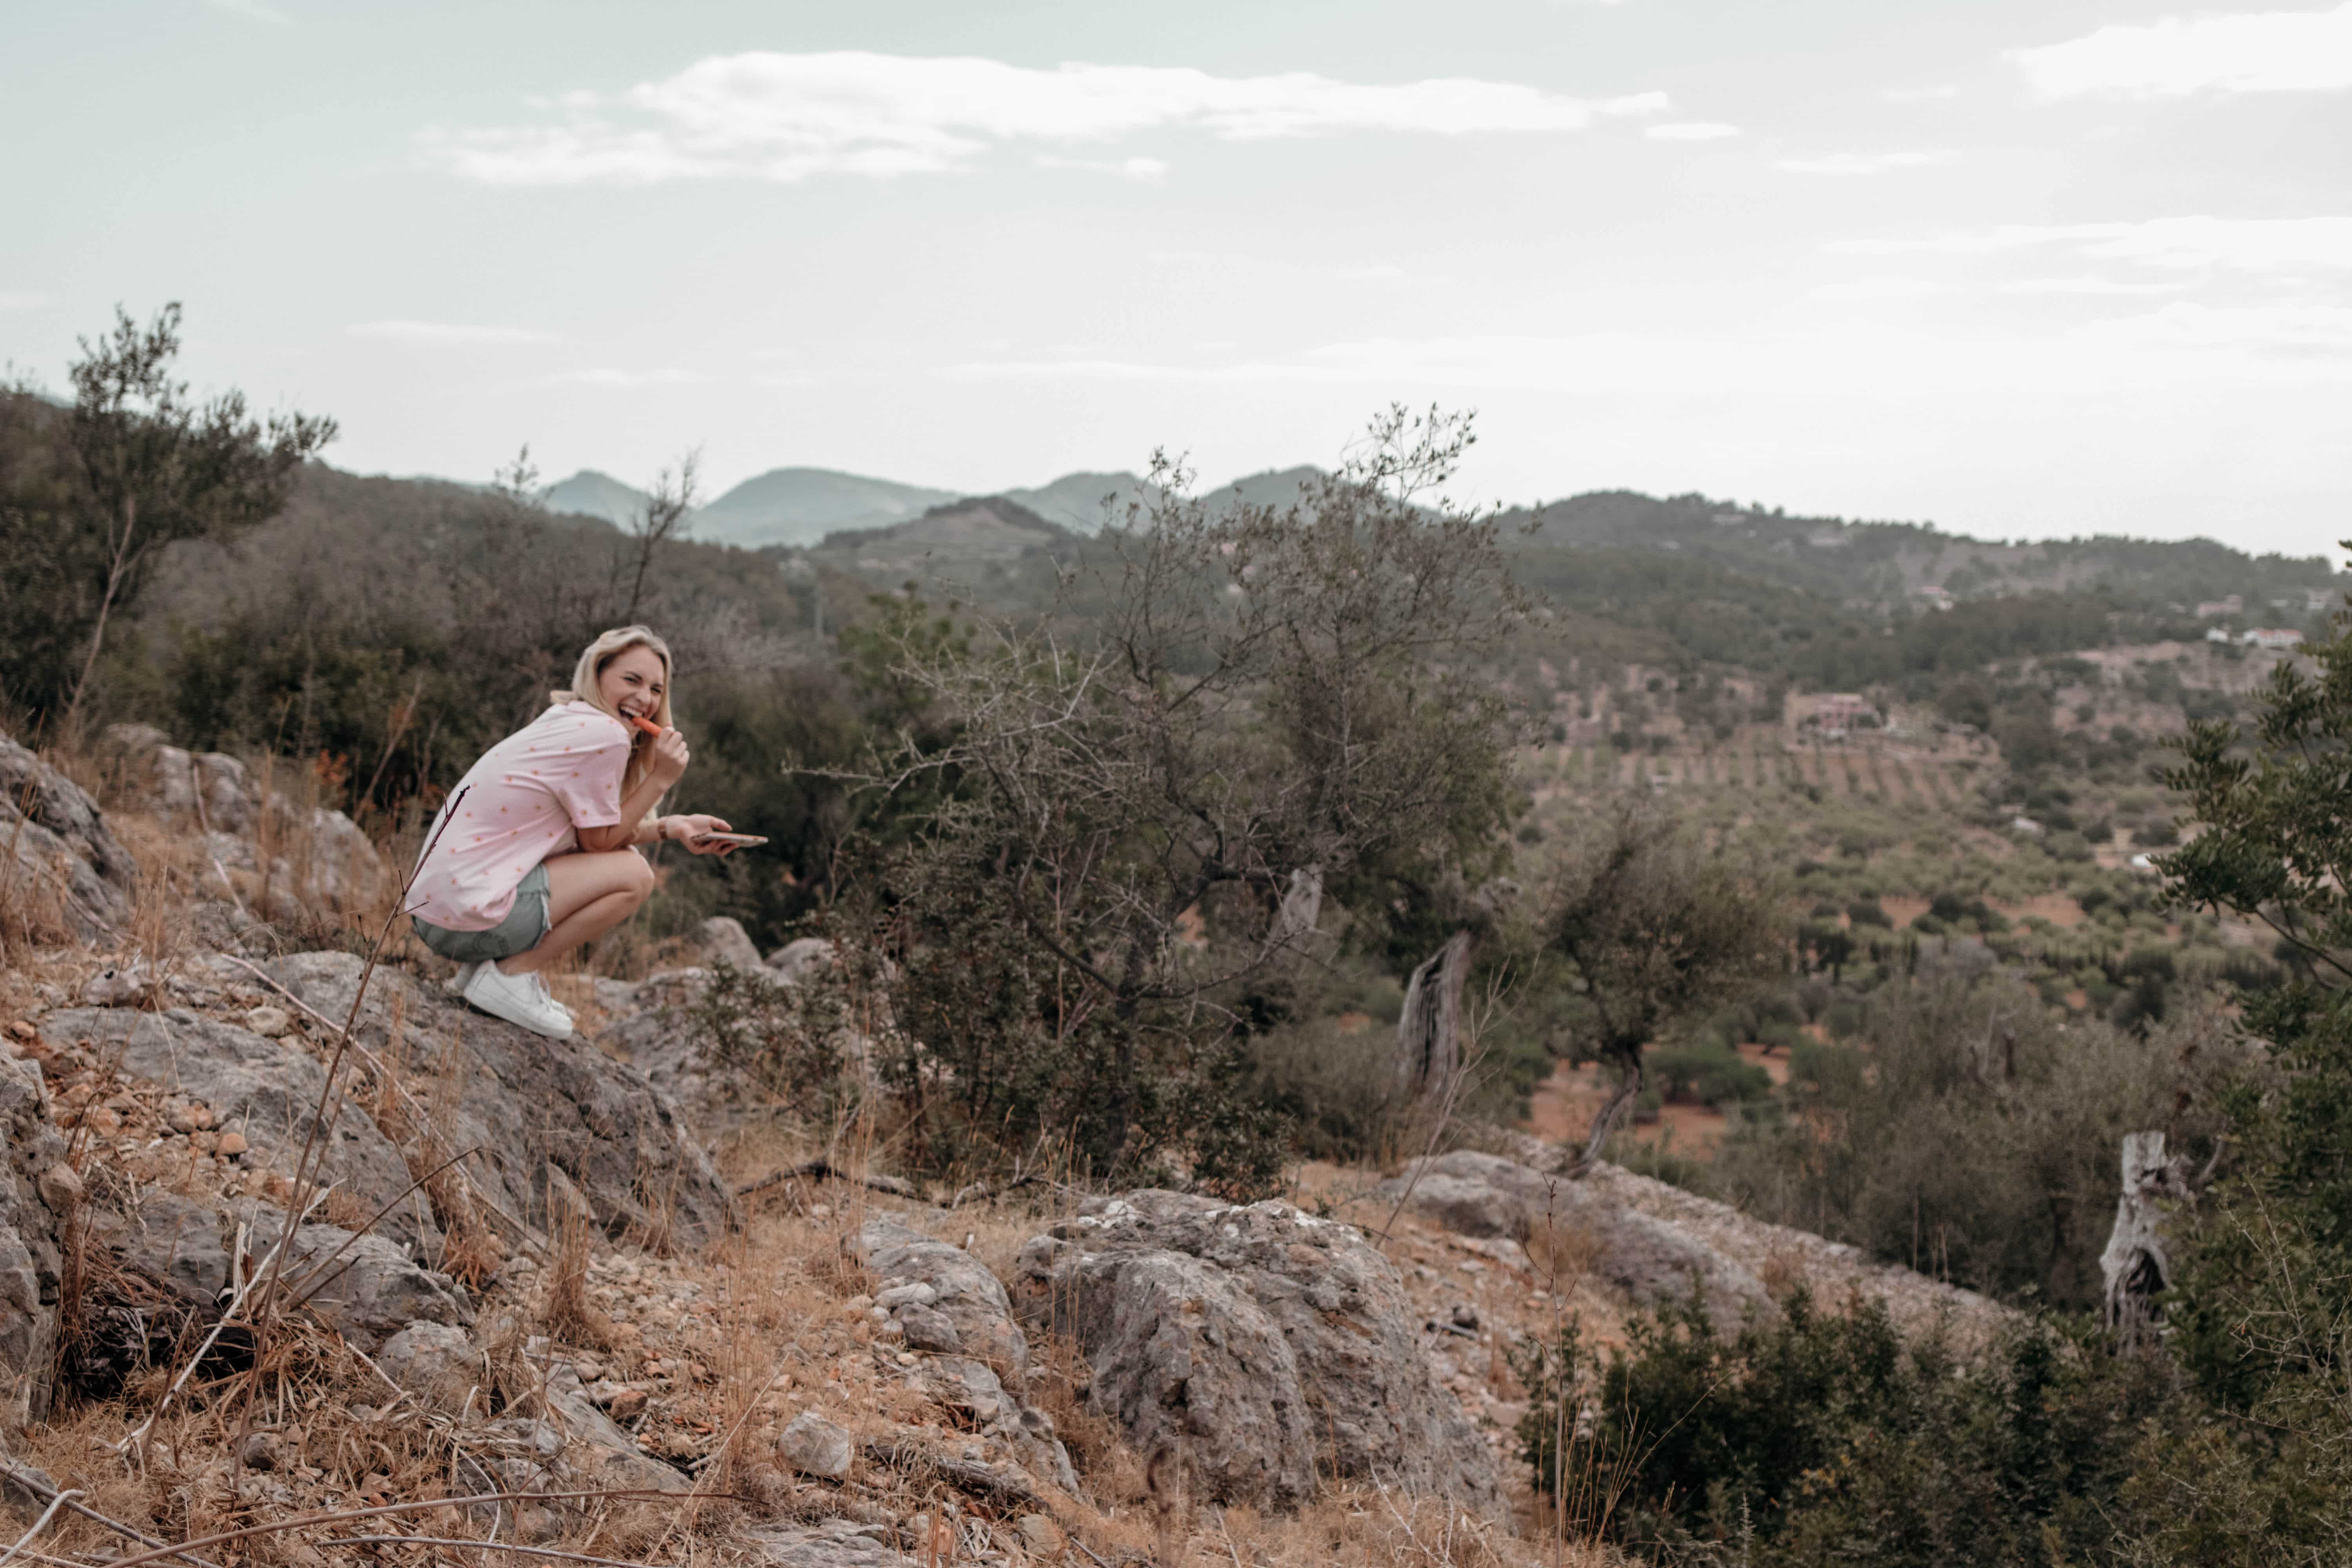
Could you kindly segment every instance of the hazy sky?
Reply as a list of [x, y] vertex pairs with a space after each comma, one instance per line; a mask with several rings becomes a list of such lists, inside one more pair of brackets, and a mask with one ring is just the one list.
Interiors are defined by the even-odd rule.
[[526, 439], [550, 479], [592, 465], [635, 481], [699, 443], [713, 491], [772, 466], [809, 463], [973, 491], [1142, 463], [1156, 444], [1190, 450], [1206, 479], [1334, 457], [1370, 411], [1393, 398], [1477, 408], [1484, 435], [1465, 488], [1510, 501], [1622, 485], [2016, 536], [2122, 530], [2319, 553], [2352, 526], [2352, 5], [2193, 12], [2135, 0], [1453, 0], [1448, 4], [593, 4], [184, 0], [7, 7], [0, 36], [0, 358], [56, 388], [79, 333], [182, 300], [193, 380], [339, 417], [341, 467], [483, 479]]

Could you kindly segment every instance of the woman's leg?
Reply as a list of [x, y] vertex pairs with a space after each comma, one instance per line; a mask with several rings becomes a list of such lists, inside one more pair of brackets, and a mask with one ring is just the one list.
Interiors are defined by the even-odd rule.
[[602, 852], [582, 852], [553, 857], [544, 863], [549, 881], [550, 931], [532, 948], [499, 963], [499, 971], [511, 975], [540, 970], [556, 957], [607, 931], [633, 914], [653, 889], [656, 879], [651, 867], [633, 847]]

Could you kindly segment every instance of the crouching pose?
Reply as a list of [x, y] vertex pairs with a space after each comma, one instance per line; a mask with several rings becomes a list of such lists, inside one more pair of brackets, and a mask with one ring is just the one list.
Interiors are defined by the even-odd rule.
[[689, 747], [671, 723], [671, 660], [666, 643], [644, 626], [605, 631], [582, 654], [570, 690], [555, 692], [545, 713], [490, 749], [473, 765], [434, 823], [407, 901], [415, 931], [428, 949], [462, 965], [455, 986], [474, 1007], [545, 1036], [562, 1038], [572, 1031], [572, 1015], [550, 994], [541, 972], [552, 959], [608, 931], [636, 910], [654, 888], [654, 870], [633, 846], [669, 838], [695, 852], [726, 854], [733, 846], [708, 840], [730, 825], [711, 816], [655, 816], [655, 807], [690, 763]]

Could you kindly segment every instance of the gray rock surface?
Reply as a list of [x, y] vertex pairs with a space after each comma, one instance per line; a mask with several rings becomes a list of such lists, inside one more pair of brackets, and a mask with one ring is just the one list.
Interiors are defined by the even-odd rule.
[[1442, 1385], [1418, 1341], [1419, 1321], [1391, 1264], [1354, 1227], [1315, 1218], [1280, 1202], [1235, 1206], [1174, 1192], [1142, 1191], [1087, 1203], [1077, 1215], [1025, 1244], [1019, 1258], [1020, 1306], [1030, 1320], [1074, 1336], [1093, 1370], [1091, 1405], [1121, 1422], [1140, 1451], [1176, 1457], [1189, 1468], [1196, 1499], [1286, 1508], [1312, 1497], [1320, 1473], [1393, 1483], [1418, 1493], [1445, 1495], [1494, 1518], [1502, 1514], [1496, 1467], [1484, 1440]]
[[847, 1478], [856, 1448], [849, 1431], [813, 1411], [805, 1411], [795, 1416], [777, 1437], [775, 1448], [778, 1460], [801, 1474], [835, 1480]]
[[567, 1439], [566, 1458], [596, 1486], [677, 1493], [691, 1491], [693, 1483], [679, 1471], [641, 1452], [631, 1436], [593, 1402], [579, 1378], [575, 1366], [567, 1359], [558, 1358], [547, 1366], [541, 1389], [550, 1418], [560, 1426]]
[[791, 942], [769, 955], [766, 963], [781, 979], [796, 984], [839, 961], [839, 948], [830, 938], [804, 937]]
[[[551, 1041], [475, 1011], [398, 971], [379, 968], [371, 984], [356, 1034], [372, 1050], [385, 1051], [395, 1016], [404, 1036], [395, 1055], [412, 1064], [442, 1064], [441, 1077], [411, 1081], [433, 1100], [447, 1137], [461, 1149], [479, 1151], [464, 1163], [467, 1179], [505, 1212], [538, 1227], [548, 1222], [547, 1169], [551, 1162], [585, 1194], [598, 1223], [610, 1236], [665, 1237], [691, 1247], [721, 1233], [732, 1215], [731, 1196], [703, 1144], [688, 1128], [677, 1105], [637, 1068], [609, 1058], [584, 1037]], [[339, 1020], [348, 1012], [363, 966], [358, 956], [314, 952], [278, 961], [269, 973], [309, 1005]]]
[[1627, 1205], [1605, 1185], [1538, 1172], [1505, 1157], [1465, 1150], [1411, 1163], [1375, 1194], [1388, 1203], [1407, 1194], [1408, 1209], [1464, 1236], [1504, 1238], [1524, 1244], [1549, 1229], [1558, 1245], [1582, 1252], [1592, 1275], [1635, 1306], [1655, 1308], [1689, 1300], [1695, 1284], [1718, 1328], [1734, 1331], [1751, 1314], [1770, 1318], [1778, 1314], [1762, 1282], [1752, 1270], [1678, 1228]]
[[887, 1529], [839, 1518], [815, 1524], [771, 1525], [753, 1531], [744, 1540], [752, 1562], [772, 1568], [915, 1568], [916, 1561], [887, 1542]]
[[[292, 1178], [315, 1123], [325, 1083], [325, 1066], [290, 1039], [272, 1040], [183, 1008], [156, 1013], [107, 1007], [51, 1013], [42, 1024], [50, 1040], [92, 1043], [109, 1056], [119, 1045], [122, 1071], [202, 1101], [212, 1110], [216, 1129], [241, 1133], [247, 1140], [247, 1166], [275, 1169]], [[346, 1098], [335, 1111], [320, 1156], [320, 1171], [372, 1215], [391, 1205], [375, 1229], [404, 1245], [418, 1244], [436, 1258], [440, 1232], [422, 1194], [408, 1193], [413, 1176], [400, 1152], [360, 1105]]]
[[455, 1326], [422, 1320], [408, 1324], [387, 1340], [374, 1356], [378, 1367], [395, 1383], [415, 1394], [426, 1407], [452, 1415], [464, 1408], [472, 1388], [487, 1380], [484, 1358], [465, 1332]]
[[710, 917], [701, 922], [698, 931], [698, 944], [704, 963], [714, 965], [723, 963], [740, 970], [751, 971], [761, 968], [762, 961], [757, 948], [740, 923], [731, 917]]
[[49, 1121], [44, 1081], [37, 1067], [0, 1044], [0, 1389], [5, 1389], [6, 1415], [20, 1423], [47, 1413], [54, 1347], [63, 1219], [41, 1195], [42, 1177], [64, 1160], [66, 1142]]
[[82, 941], [96, 941], [113, 933], [127, 921], [139, 871], [134, 859], [109, 832], [95, 801], [77, 784], [8, 736], [0, 733], [0, 845], [11, 847], [0, 868], [0, 900], [45, 912]]

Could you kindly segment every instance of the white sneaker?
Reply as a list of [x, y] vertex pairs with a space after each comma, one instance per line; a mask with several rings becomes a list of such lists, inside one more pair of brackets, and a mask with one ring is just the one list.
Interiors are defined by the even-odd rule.
[[571, 1017], [550, 997], [536, 973], [509, 975], [499, 971], [495, 963], [485, 963], [480, 965], [464, 991], [465, 1001], [480, 1010], [550, 1038], [566, 1038], [573, 1032]]
[[529, 977], [536, 983], [539, 994], [542, 999], [563, 1014], [566, 1018], [576, 1026], [577, 1013], [568, 1005], [554, 997], [544, 979], [543, 972], [533, 971]]

